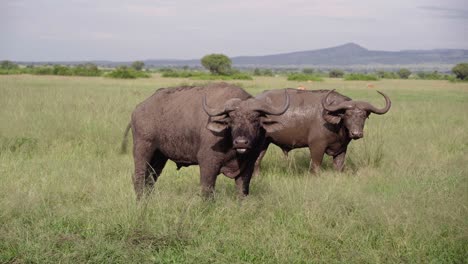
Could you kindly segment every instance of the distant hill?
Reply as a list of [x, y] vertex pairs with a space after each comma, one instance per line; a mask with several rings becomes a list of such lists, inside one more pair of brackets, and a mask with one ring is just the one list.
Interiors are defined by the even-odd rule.
[[[333, 67], [344, 68], [361, 67], [372, 66], [386, 68], [393, 68], [407, 66], [410, 68], [418, 67], [440, 67], [444, 68], [453, 66], [455, 64], [468, 61], [468, 50], [456, 49], [414, 50], [406, 50], [393, 52], [389, 51], [379, 51], [369, 50], [354, 43], [349, 43], [340, 46], [322, 49], [261, 56], [240, 56], [231, 58], [235, 67], [262, 67], [269, 68], [304, 67], [308, 66], [312, 67], [327, 68]], [[144, 64], [154, 66], [181, 66], [185, 65], [190, 66], [200, 66], [200, 60], [147, 60]]]
[[[306, 67], [323, 68], [366, 69], [370, 68], [395, 69], [403, 67], [414, 69], [418, 69], [429, 70], [433, 69], [440, 70], [448, 70], [456, 64], [462, 62], [468, 62], [468, 50], [458, 49], [413, 50], [406, 50], [393, 52], [389, 51], [381, 51], [369, 50], [361, 46], [354, 43], [348, 43], [346, 44], [329, 48], [270, 55], [254, 56], [243, 56], [231, 57], [234, 67], [245, 68], [252, 68], [256, 67], [267, 68], [302, 68]], [[192, 60], [145, 60], [144, 62], [147, 67], [183, 66], [200, 67], [200, 59], [194, 59]], [[132, 62], [94, 61], [92, 62], [102, 66], [130, 65]], [[73, 64], [84, 63], [82, 62], [55, 62], [53, 63]]]
[[468, 61], [468, 50], [456, 50], [452, 49], [434, 50], [410, 50], [393, 52], [385, 51], [372, 51], [353, 43], [349, 43], [340, 46], [323, 49], [262, 56], [253, 56], [233, 57], [233, 63], [239, 65], [253, 65], [257, 64], [262, 65], [331, 65], [338, 66], [361, 65], [378, 64], [391, 65], [414, 64], [455, 64], [464, 61]]

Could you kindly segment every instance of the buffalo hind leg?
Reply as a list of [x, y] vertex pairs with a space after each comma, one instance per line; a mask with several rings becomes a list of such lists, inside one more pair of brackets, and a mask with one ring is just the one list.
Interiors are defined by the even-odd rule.
[[312, 174], [316, 174], [316, 173], [320, 172], [321, 165], [323, 160], [323, 158], [325, 151], [325, 147], [322, 147], [315, 145], [313, 148], [309, 147], [311, 159], [309, 168], [309, 172]]
[[150, 193], [153, 189], [154, 185], [161, 174], [164, 167], [168, 159], [168, 158], [158, 151], [156, 151], [153, 156], [151, 160], [150, 166], [148, 166], [146, 175], [145, 176], [145, 184], [146, 188]]
[[134, 189], [136, 194], [137, 200], [140, 200], [144, 193], [144, 188], [147, 183], [147, 179], [149, 175], [149, 165], [153, 155], [154, 150], [151, 142], [143, 140], [134, 140], [134, 149], [133, 153], [134, 157], [135, 171], [133, 178]]
[[265, 143], [260, 151], [260, 153], [254, 164], [253, 177], [257, 177], [260, 173], [260, 166], [261, 162], [265, 155], [269, 145], [269, 143]]
[[334, 169], [337, 171], [342, 172], [344, 168], [345, 158], [346, 154], [346, 150], [341, 153], [335, 156], [333, 156], [333, 161]]

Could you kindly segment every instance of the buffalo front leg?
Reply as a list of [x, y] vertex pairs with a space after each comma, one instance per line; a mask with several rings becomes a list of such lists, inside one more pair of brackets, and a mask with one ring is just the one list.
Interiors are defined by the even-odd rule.
[[246, 168], [246, 170], [238, 176], [235, 179], [236, 187], [238, 191], [238, 195], [241, 199], [242, 198], [249, 195], [249, 189], [251, 178], [252, 178], [253, 168], [251, 165], [250, 168]]
[[217, 177], [219, 173], [219, 169], [214, 166], [207, 165], [202, 163], [200, 163], [200, 177], [201, 193], [204, 198], [209, 198], [213, 196], [214, 194], [215, 185]]
[[340, 172], [342, 172], [344, 168], [345, 158], [346, 154], [346, 150], [341, 153], [335, 156], [333, 156], [333, 161], [334, 169]]
[[321, 165], [323, 160], [323, 158], [325, 151], [325, 147], [321, 147], [316, 145], [313, 147], [309, 147], [311, 159], [309, 168], [309, 172], [312, 174], [316, 174], [316, 173], [320, 172]]

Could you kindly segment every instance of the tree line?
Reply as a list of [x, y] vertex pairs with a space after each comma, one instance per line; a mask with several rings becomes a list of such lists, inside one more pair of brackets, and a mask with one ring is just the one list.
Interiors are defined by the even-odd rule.
[[[293, 70], [278, 70], [255, 68], [249, 71], [241, 71], [232, 67], [232, 61], [228, 56], [221, 54], [211, 54], [204, 56], [201, 60], [201, 64], [209, 73], [197, 70], [193, 70], [186, 66], [181, 69], [173, 68], [162, 68], [158, 70], [163, 77], [176, 78], [187, 78], [207, 80], [215, 80], [219, 79], [226, 80], [234, 79], [243, 80], [252, 80], [252, 76], [264, 76], [287, 75], [288, 80], [297, 81], [321, 81], [324, 77], [335, 78], [343, 78], [346, 80], [359, 80], [372, 81], [382, 79], [402, 79], [449, 80], [453, 81], [460, 80], [468, 80], [468, 63], [459, 63], [452, 68], [452, 75], [440, 73], [436, 71], [430, 72], [411, 72], [409, 69], [403, 68], [396, 71], [388, 71], [378, 70], [371, 73], [347, 73], [340, 69], [332, 69], [326, 72], [322, 71], [316, 71], [311, 68], [305, 68], [298, 72], [297, 69]], [[37, 66], [29, 65], [25, 67], [21, 67], [13, 62], [6, 60], [0, 62], [0, 74], [20, 74], [24, 73], [28, 74], [45, 75], [80, 76], [103, 76], [115, 78], [133, 78], [150, 77], [149, 69], [144, 70], [145, 64], [141, 61], [135, 61], [129, 66], [119, 66], [111, 70], [101, 69], [96, 65], [92, 63], [81, 64], [76, 66], [56, 65], [43, 65]]]

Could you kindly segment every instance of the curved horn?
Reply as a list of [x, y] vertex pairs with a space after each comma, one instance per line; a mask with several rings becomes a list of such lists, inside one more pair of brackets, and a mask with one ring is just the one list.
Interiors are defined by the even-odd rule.
[[207, 105], [206, 99], [206, 95], [204, 95], [203, 100], [203, 109], [207, 115], [211, 117], [218, 116], [222, 115], [226, 113], [226, 109], [224, 108], [225, 109], [216, 108], [212, 108]]
[[235, 108], [234, 104], [239, 101], [241, 101], [241, 99], [237, 98], [232, 98], [227, 101], [226, 102], [223, 109], [219, 108], [212, 108], [207, 105], [206, 98], [206, 94], [203, 98], [203, 108], [206, 113], [211, 117], [218, 116], [229, 113], [230, 112], [234, 110]]
[[272, 106], [260, 101], [256, 101], [260, 103], [260, 105], [258, 106], [253, 108], [254, 111], [257, 111], [265, 113], [263, 114], [276, 115], [281, 115], [285, 112], [286, 112], [289, 107], [290, 103], [290, 97], [285, 88], [285, 102], [283, 106], [281, 107], [276, 107]]
[[376, 91], [380, 94], [385, 98], [386, 104], [384, 108], [380, 109], [377, 108], [369, 103], [365, 102], [364, 105], [365, 109], [373, 113], [380, 115], [384, 114], [388, 112], [391, 106], [391, 101], [388, 96], [383, 93], [379, 91]]
[[321, 102], [324, 109], [330, 112], [338, 111], [339, 110], [344, 109], [348, 109], [352, 107], [352, 104], [349, 103], [352, 101], [344, 101], [337, 105], [328, 105], [327, 102], [328, 97], [331, 93], [335, 91], [335, 89], [332, 89], [334, 90], [330, 90], [324, 97], [323, 96]]

